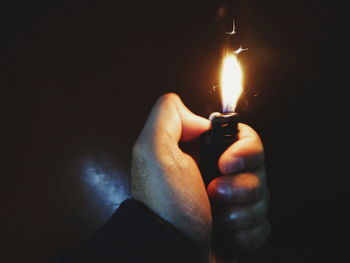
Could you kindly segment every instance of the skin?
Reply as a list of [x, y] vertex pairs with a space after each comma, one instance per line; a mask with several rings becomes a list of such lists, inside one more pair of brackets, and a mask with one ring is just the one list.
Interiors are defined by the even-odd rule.
[[[264, 165], [264, 151], [260, 138], [254, 130], [245, 124], [239, 124], [238, 140], [223, 153], [219, 160], [219, 168], [223, 175], [210, 183], [206, 189], [194, 156], [187, 154], [179, 147], [179, 143], [188, 142], [197, 138], [204, 132], [211, 128], [208, 120], [194, 114], [188, 110], [176, 94], [171, 93], [160, 97], [154, 106], [142, 131], [133, 147], [131, 186], [132, 197], [142, 202], [157, 214], [198, 245], [205, 261], [216, 262], [229, 262], [238, 251], [249, 252], [259, 249], [266, 241], [270, 233], [269, 224], [267, 218], [269, 196], [266, 184], [266, 177]], [[219, 257], [228, 259], [223, 260]]]

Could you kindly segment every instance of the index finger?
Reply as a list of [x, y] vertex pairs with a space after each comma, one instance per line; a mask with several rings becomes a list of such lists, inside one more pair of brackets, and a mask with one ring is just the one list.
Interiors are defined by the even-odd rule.
[[245, 124], [239, 123], [238, 129], [239, 129], [238, 137], [237, 141], [232, 144], [221, 156], [219, 160], [219, 169], [222, 174], [226, 175], [234, 173], [238, 173], [249, 169], [253, 169], [258, 167], [263, 164], [264, 160], [264, 151], [262, 142], [258, 134], [249, 126]]

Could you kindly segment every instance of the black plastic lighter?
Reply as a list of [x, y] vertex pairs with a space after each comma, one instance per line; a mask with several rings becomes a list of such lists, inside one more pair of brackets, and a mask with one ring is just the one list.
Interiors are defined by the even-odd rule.
[[237, 139], [238, 129], [238, 113], [228, 113], [222, 114], [218, 113], [214, 113], [208, 118], [211, 122], [211, 129], [200, 136], [200, 168], [203, 179], [206, 186], [214, 179], [222, 175], [218, 167], [218, 161], [222, 153]]

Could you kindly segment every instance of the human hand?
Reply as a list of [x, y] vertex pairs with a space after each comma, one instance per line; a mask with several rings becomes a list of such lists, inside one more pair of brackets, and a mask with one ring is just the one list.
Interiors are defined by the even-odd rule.
[[167, 94], [158, 99], [152, 110], [142, 131], [133, 147], [131, 177], [131, 196], [147, 205], [153, 211], [196, 243], [204, 251], [209, 249], [212, 222], [211, 209], [207, 193], [198, 167], [194, 159], [179, 148], [179, 141], [189, 141], [197, 137], [202, 133], [210, 128], [210, 124], [208, 120], [193, 114], [186, 108], [178, 96], [174, 94]]
[[[157, 214], [199, 245], [203, 251], [209, 251], [212, 229], [212, 216], [208, 193], [212, 203], [215, 223], [214, 233], [220, 233], [215, 241], [218, 245], [222, 242], [224, 248], [255, 249], [261, 245], [266, 238], [267, 231], [265, 222], [267, 205], [265, 178], [263, 166], [263, 150], [261, 142], [256, 133], [246, 125], [239, 125], [240, 130], [237, 141], [220, 157], [219, 166], [224, 175], [214, 180], [209, 186], [207, 192], [197, 165], [194, 159], [179, 148], [179, 142], [191, 141], [210, 128], [210, 124], [208, 120], [193, 114], [186, 108], [177, 95], [173, 94], [168, 94], [161, 97], [154, 106], [143, 130], [135, 143], [133, 150], [131, 182], [131, 191], [132, 197], [144, 203]], [[234, 156], [240, 157], [239, 162], [234, 161]], [[264, 222], [262, 226], [256, 227], [260, 222]]]
[[267, 218], [269, 199], [269, 192], [266, 183], [266, 177], [264, 163], [264, 152], [262, 143], [258, 135], [252, 128], [247, 125], [240, 123], [238, 127], [239, 131], [237, 141], [232, 144], [221, 156], [219, 160], [219, 170], [223, 175], [213, 180], [208, 186], [207, 190], [211, 201], [213, 220], [213, 238], [214, 252], [224, 258], [228, 259], [234, 257], [236, 252], [251, 252], [261, 248], [270, 234], [270, 227]]

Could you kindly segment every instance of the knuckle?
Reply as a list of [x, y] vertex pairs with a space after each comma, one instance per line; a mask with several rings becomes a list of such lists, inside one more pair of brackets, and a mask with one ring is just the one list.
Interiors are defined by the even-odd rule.
[[158, 99], [158, 103], [160, 104], [164, 104], [173, 102], [179, 100], [179, 96], [175, 93], [171, 92], [172, 93], [167, 93], [163, 95]]

